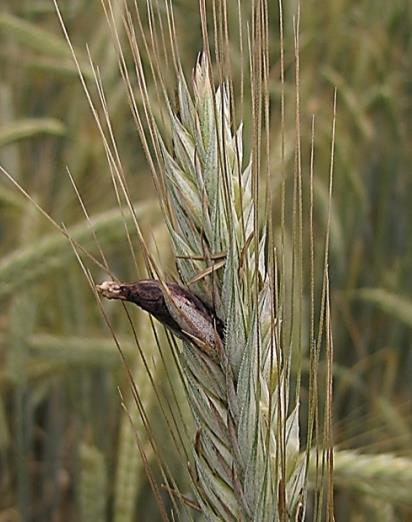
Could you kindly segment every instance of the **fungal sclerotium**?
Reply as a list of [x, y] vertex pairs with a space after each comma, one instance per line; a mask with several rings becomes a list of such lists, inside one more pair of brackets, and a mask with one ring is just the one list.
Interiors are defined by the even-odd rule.
[[192, 343], [215, 359], [221, 349], [223, 330], [223, 326], [210, 309], [193, 293], [176, 283], [163, 283], [159, 281], [146, 279], [131, 283], [118, 283], [111, 281], [106, 281], [96, 287], [98, 292], [105, 298], [121, 300], [134, 303], [152, 315], [181, 338]]

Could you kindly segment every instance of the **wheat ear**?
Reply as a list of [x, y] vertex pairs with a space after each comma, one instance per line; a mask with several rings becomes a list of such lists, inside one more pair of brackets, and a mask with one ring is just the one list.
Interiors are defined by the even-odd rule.
[[[365, 454], [352, 450], [335, 450], [334, 455], [334, 481], [336, 485], [355, 490], [374, 497], [393, 503], [400, 503], [412, 506], [412, 463], [411, 459], [388, 454]], [[315, 465], [316, 457], [310, 460], [309, 471], [309, 478], [314, 480], [316, 475]]]
[[188, 397], [196, 425], [191, 472], [196, 498], [207, 520], [244, 520], [275, 521], [302, 512], [302, 494], [305, 477], [304, 459], [299, 451], [298, 403], [289, 404], [288, 389], [289, 374], [284, 371], [280, 347], [276, 346], [272, 290], [265, 261], [266, 233], [265, 226], [259, 228], [255, 220], [255, 202], [252, 192], [252, 160], [243, 161], [242, 125], [232, 133], [229, 88], [224, 84], [215, 91], [210, 78], [208, 61], [203, 54], [194, 70], [192, 98], [184, 78], [180, 77], [178, 92], [179, 110], [176, 114], [169, 105], [174, 150], [169, 150], [159, 133], [157, 137], [164, 164], [166, 190], [163, 196], [169, 212], [166, 217], [176, 256], [181, 284], [147, 280], [131, 284], [104, 283], [97, 288], [104, 297], [132, 301], [153, 314], [184, 341], [180, 358], [187, 383]]

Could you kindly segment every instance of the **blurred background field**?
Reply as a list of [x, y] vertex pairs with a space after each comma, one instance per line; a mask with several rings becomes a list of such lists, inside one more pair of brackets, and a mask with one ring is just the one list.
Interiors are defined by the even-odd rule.
[[[334, 432], [336, 447], [375, 454], [386, 453], [412, 458], [412, 166], [412, 4], [406, 0], [335, 0], [326, 3], [314, 0], [302, 2], [300, 28], [301, 129], [304, 176], [308, 179], [312, 113], [315, 114], [315, 223], [321, 243], [326, 222], [333, 93], [337, 86], [338, 98], [330, 267], [334, 346]], [[158, 509], [145, 474], [128, 416], [123, 412], [118, 386], [133, 415], [127, 372], [94, 296], [67, 239], [52, 226], [3, 175], [0, 177], [0, 521], [109, 521], [158, 520]], [[0, 163], [55, 220], [69, 229], [73, 238], [104, 263], [98, 248], [103, 250], [111, 270], [122, 280], [134, 280], [146, 274], [130, 214], [120, 211], [103, 145], [50, 0], [2, 0], [0, 10]], [[173, 272], [173, 262], [146, 159], [138, 138], [100, 0], [59, 0], [59, 4], [83, 72], [92, 92], [96, 92], [85, 44], [100, 71], [114, 133], [131, 194], [146, 239], [166, 271]], [[109, 304], [105, 309], [114, 326], [135, 381], [142, 391], [155, 433], [162, 442], [161, 450], [178, 480], [186, 463], [180, 462], [173, 450], [171, 430], [163, 415], [162, 404], [171, 394], [164, 370], [169, 351], [159, 353], [148, 318], [134, 310], [129, 311], [141, 345], [140, 351], [123, 308]], [[360, 492], [365, 484], [358, 476], [336, 474], [336, 520], [411, 520], [412, 498], [397, 498], [396, 485], [378, 497]], [[280, 165], [280, 82], [278, 10], [271, 5], [270, 94], [272, 115], [270, 167], [273, 175], [275, 199], [279, 197]], [[202, 45], [197, 2], [181, 0], [173, 2], [182, 62], [188, 77]], [[286, 129], [287, 171], [293, 173], [295, 126], [295, 86], [292, 18], [296, 2], [285, 1]], [[87, 222], [65, 166], [74, 179], [94, 226]], [[227, 9], [236, 40], [237, 9], [235, 1]], [[145, 364], [164, 392], [159, 400], [155, 396]], [[149, 461], [153, 452], [136, 420]], [[241, 67], [234, 47], [234, 83]], [[121, 27], [122, 2], [112, 2]], [[91, 265], [96, 281], [105, 277], [104, 271]], [[130, 253], [126, 230], [130, 232], [136, 260]], [[243, 16], [249, 16], [249, 2], [242, 2]], [[173, 394], [182, 393], [175, 384]]]

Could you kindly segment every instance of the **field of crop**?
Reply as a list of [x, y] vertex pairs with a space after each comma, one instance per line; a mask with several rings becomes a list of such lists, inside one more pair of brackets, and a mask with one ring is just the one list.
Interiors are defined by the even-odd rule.
[[[202, 420], [191, 418], [193, 386], [183, 385], [180, 341], [137, 307], [100, 299], [93, 284], [114, 278], [127, 282], [158, 276], [152, 267], [160, 267], [164, 279], [176, 278], [176, 226], [167, 205], [176, 206], [174, 184], [189, 201], [190, 180], [177, 178], [170, 189], [158, 171], [157, 131], [174, 160], [206, 164], [195, 141], [195, 158], [180, 159], [176, 135], [163, 96], [167, 92], [177, 122], [185, 119], [174, 60], [176, 55], [191, 92], [193, 71], [208, 35], [215, 87], [230, 77], [230, 96], [235, 102], [231, 132], [243, 121], [244, 157], [252, 156], [253, 237], [233, 240], [244, 246], [237, 258], [256, 264], [264, 223], [268, 222], [268, 246], [261, 248], [269, 266], [272, 260], [280, 280], [271, 329], [284, 328], [279, 338], [291, 377], [284, 380], [291, 397], [299, 397], [300, 451], [311, 454], [304, 485], [305, 520], [332, 520], [332, 510], [337, 521], [406, 521], [412, 519], [412, 6], [409, 0], [317, 0], [270, 2], [261, 1], [187, 0], [58, 0], [61, 21], [52, 0], [2, 0], [0, 8], [0, 457], [0, 522], [121, 522], [201, 519], [202, 491], [193, 492], [193, 475], [202, 465], [191, 461], [198, 450]], [[195, 283], [202, 292], [215, 273], [223, 280], [224, 263], [216, 252], [212, 270], [205, 269]], [[199, 201], [199, 212], [186, 202], [176, 221], [201, 215], [208, 202]], [[278, 520], [300, 520], [297, 506], [283, 511], [275, 492]], [[255, 303], [260, 274], [250, 268], [250, 303]], [[194, 241], [208, 242], [201, 218], [193, 227]], [[245, 230], [243, 201], [238, 218]], [[62, 19], [73, 48], [72, 52], [62, 29]], [[266, 520], [246, 514], [240, 520]], [[224, 520], [216, 507], [213, 520]]]

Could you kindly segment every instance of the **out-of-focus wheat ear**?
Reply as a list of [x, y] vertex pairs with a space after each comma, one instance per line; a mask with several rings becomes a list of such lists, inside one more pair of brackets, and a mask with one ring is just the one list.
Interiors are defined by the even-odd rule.
[[106, 504], [108, 496], [107, 485], [107, 473], [105, 459], [103, 454], [96, 446], [86, 443], [82, 443], [79, 450], [79, 464], [80, 472], [78, 488], [79, 488], [79, 509], [80, 515], [79, 519], [82, 521], [89, 521], [104, 522], [106, 519]]
[[[18, 508], [23, 517], [29, 517], [29, 507], [32, 501], [32, 491], [27, 463], [30, 458], [30, 449], [32, 442], [33, 430], [32, 404], [28, 391], [27, 362], [29, 357], [28, 348], [28, 339], [32, 334], [36, 324], [37, 312], [37, 299], [29, 289], [24, 292], [15, 294], [10, 307], [8, 332], [6, 342], [9, 348], [7, 360], [7, 368], [12, 376], [15, 383], [14, 396], [14, 403], [16, 411], [15, 428], [17, 449], [15, 467]], [[36, 236], [36, 230], [38, 222], [37, 217], [33, 207], [29, 206], [25, 210], [22, 219], [19, 243], [23, 245], [32, 236]]]
[[[67, 239], [71, 241], [81, 253], [107, 274], [109, 269], [95, 257], [99, 250], [112, 243], [124, 239], [126, 233], [133, 230], [135, 217], [143, 219], [149, 208], [153, 209], [152, 205], [145, 203], [134, 204], [134, 214], [126, 212], [124, 208], [105, 211], [94, 215], [67, 230], [52, 219], [24, 189], [13, 179], [11, 175], [0, 166], [0, 170], [33, 205], [59, 232], [58, 234], [50, 234], [38, 240], [35, 245], [22, 246], [1, 260], [0, 265], [0, 275], [2, 282], [0, 289], [0, 297], [4, 298], [23, 288], [37, 281], [64, 266], [73, 259], [73, 250]], [[96, 243], [95, 237], [99, 238], [99, 244]]]
[[[145, 475], [142, 462], [137, 455], [136, 446], [136, 429], [142, 439], [144, 436], [146, 429], [140, 416], [135, 413], [134, 397], [130, 393], [125, 399], [125, 407], [134, 420], [133, 426], [127, 414], [123, 413], [120, 421], [117, 464], [115, 484], [114, 517], [114, 522], [130, 522], [134, 521], [136, 500]], [[141, 312], [136, 329], [139, 336], [139, 343], [146, 358], [147, 368], [139, 356], [129, 359], [131, 365], [130, 371], [141, 399], [141, 406], [145, 412], [149, 412], [155, 400], [152, 381], [156, 381], [156, 373], [159, 367], [159, 352], [148, 317]], [[150, 444], [145, 444], [145, 456], [150, 462], [153, 450]]]
[[[390, 454], [363, 454], [359, 451], [345, 450], [335, 450], [333, 455], [334, 463], [334, 481], [336, 485], [355, 490], [391, 503], [412, 506], [412, 463], [410, 458], [400, 457]], [[316, 479], [316, 455], [310, 461], [309, 472], [310, 482], [314, 483]]]

